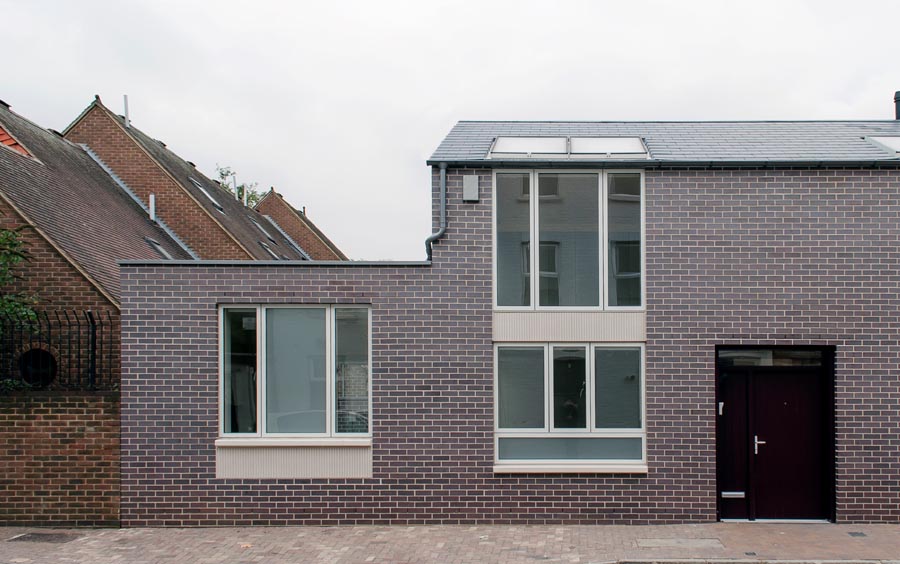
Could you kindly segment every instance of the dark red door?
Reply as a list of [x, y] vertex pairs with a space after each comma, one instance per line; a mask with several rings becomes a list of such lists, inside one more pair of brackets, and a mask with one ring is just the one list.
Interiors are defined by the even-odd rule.
[[[830, 355], [824, 354], [819, 366], [780, 366], [776, 365], [730, 366], [720, 356], [718, 394], [718, 487], [720, 519], [828, 519], [832, 517], [833, 446]], [[772, 363], [771, 356], [760, 355], [763, 360]]]

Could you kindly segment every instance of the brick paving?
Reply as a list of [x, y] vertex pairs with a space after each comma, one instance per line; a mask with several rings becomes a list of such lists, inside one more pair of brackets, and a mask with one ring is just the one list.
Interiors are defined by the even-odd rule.
[[[782, 561], [806, 562], [819, 561], [876, 562], [900, 563], [900, 525], [762, 524], [715, 523], [711, 524], [651, 526], [419, 526], [291, 527], [160, 529], [58, 529], [0, 528], [0, 564], [81, 563], [187, 564], [320, 563], [382, 563], [399, 564], [436, 562], [454, 564], [561, 562], [567, 563], [652, 562], [663, 560]], [[76, 536], [66, 543], [12, 541], [8, 539], [27, 533], [62, 533]]]

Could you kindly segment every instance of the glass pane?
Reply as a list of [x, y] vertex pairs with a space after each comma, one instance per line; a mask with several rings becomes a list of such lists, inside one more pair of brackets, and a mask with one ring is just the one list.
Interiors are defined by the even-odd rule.
[[640, 253], [641, 235], [640, 208], [640, 174], [629, 173], [625, 174], [611, 173], [608, 177], [608, 238], [609, 242], [608, 267], [609, 306], [638, 306], [642, 305], [641, 290], [641, 257]]
[[544, 353], [543, 348], [527, 347], [503, 347], [498, 349], [498, 388], [499, 428], [543, 428], [545, 424], [544, 409]]
[[335, 425], [337, 433], [368, 433], [369, 412], [368, 391], [369, 384], [368, 345], [368, 310], [360, 308], [337, 308], [335, 312], [335, 389], [336, 402]]
[[497, 305], [502, 306], [530, 306], [530, 268], [528, 259], [530, 238], [530, 182], [528, 174], [497, 174], [496, 228], [497, 246]]
[[564, 137], [498, 137], [491, 152], [494, 153], [531, 153], [566, 154], [567, 139]]
[[637, 348], [606, 348], [597, 347], [595, 351], [595, 412], [597, 428], [632, 428], [636, 429], [641, 427], [641, 350]]
[[553, 348], [553, 380], [554, 428], [586, 428], [587, 423], [586, 406], [586, 349], [582, 347], [576, 348]]
[[571, 153], [576, 154], [620, 154], [624, 153], [645, 154], [646, 150], [640, 138], [632, 137], [572, 137], [570, 141], [571, 145]]
[[[542, 268], [544, 261], [544, 255], [554, 249], [554, 281], [548, 276], [541, 277], [539, 292], [541, 306], [599, 306], [599, 203], [598, 174], [540, 174], [539, 179], [539, 227]], [[548, 254], [547, 263], [551, 262]]]
[[257, 429], [257, 391], [256, 384], [257, 350], [256, 309], [225, 309], [224, 314], [224, 391], [224, 433], [255, 433]]
[[642, 460], [642, 438], [563, 438], [549, 437], [547, 438], [499, 438], [499, 460]]
[[272, 433], [324, 433], [326, 429], [326, 359], [325, 336], [325, 310], [310, 308], [270, 308], [266, 313], [266, 431]]
[[806, 349], [721, 349], [717, 352], [720, 366], [822, 366], [822, 350]]

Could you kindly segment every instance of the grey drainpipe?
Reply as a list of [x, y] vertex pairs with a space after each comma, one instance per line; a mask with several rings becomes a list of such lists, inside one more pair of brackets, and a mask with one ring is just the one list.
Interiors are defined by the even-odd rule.
[[446, 216], [446, 175], [447, 163], [442, 161], [439, 165], [440, 169], [440, 222], [439, 229], [427, 238], [425, 243], [426, 247], [427, 261], [431, 263], [432, 257], [432, 243], [438, 240], [445, 234], [447, 225]]

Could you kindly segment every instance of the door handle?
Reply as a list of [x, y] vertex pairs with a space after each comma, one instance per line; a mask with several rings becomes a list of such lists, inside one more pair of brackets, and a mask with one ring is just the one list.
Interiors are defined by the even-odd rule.
[[765, 445], [767, 441], [763, 441], [759, 440], [757, 435], [754, 435], [754, 455], [758, 455], [759, 450], [758, 449], [759, 445]]

